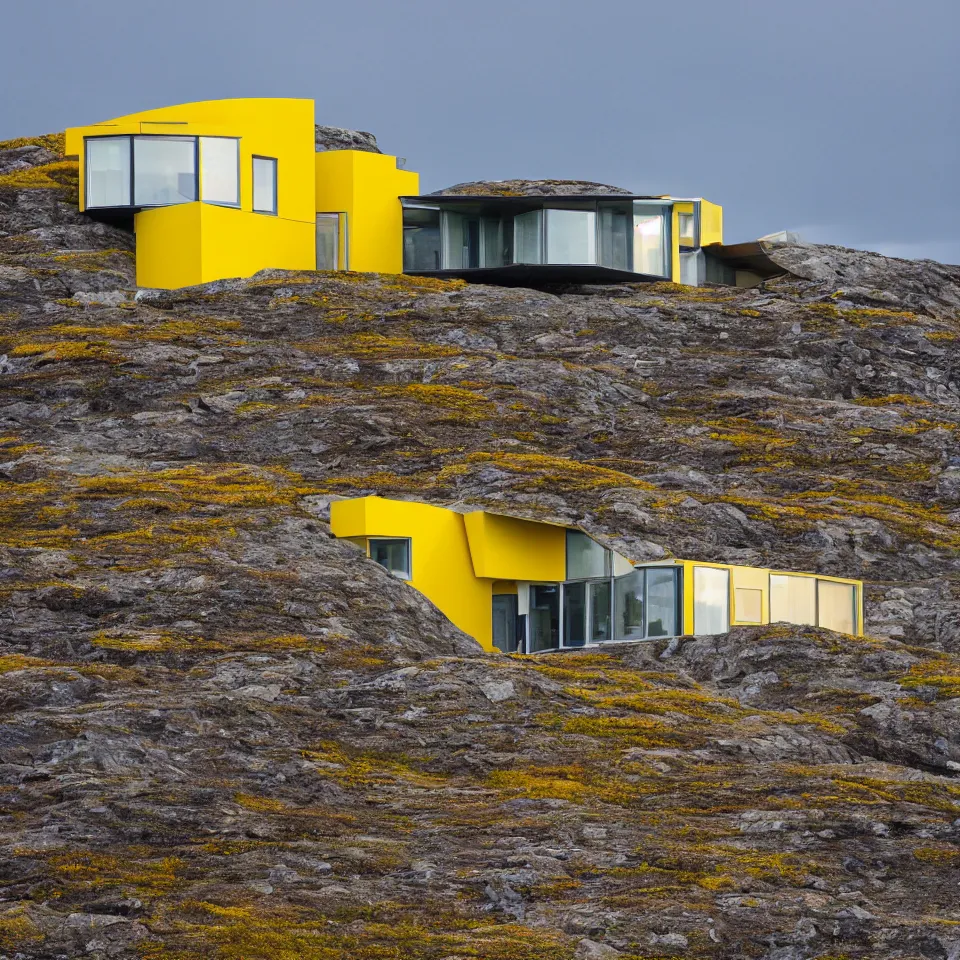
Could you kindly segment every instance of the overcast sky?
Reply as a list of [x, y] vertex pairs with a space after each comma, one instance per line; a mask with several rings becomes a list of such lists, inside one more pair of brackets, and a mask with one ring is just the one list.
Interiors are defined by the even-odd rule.
[[450, 0], [55, 0], [51, 3], [4, 3], [0, 52], [0, 139], [104, 120], [125, 113], [193, 100], [248, 96], [290, 96], [316, 99], [318, 122], [373, 131], [384, 151], [406, 157], [427, 191], [470, 179], [575, 178], [618, 184], [640, 192], [703, 196], [723, 204], [728, 243], [790, 228], [811, 239], [960, 264], [960, 0]]

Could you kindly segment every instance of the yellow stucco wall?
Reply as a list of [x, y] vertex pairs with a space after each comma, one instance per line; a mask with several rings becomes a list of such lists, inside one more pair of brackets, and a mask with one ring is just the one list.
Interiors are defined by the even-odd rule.
[[503, 580], [559, 581], [566, 579], [566, 528], [558, 525], [537, 522], [479, 511], [463, 516], [475, 575]]
[[[312, 269], [316, 262], [315, 231], [314, 102], [306, 99], [250, 98], [189, 103], [146, 111], [67, 131], [66, 152], [80, 157], [80, 210], [85, 207], [85, 137], [146, 134], [190, 136], [224, 136], [240, 138], [240, 208], [198, 202], [146, 209], [136, 215], [138, 282], [141, 286], [171, 288], [210, 280], [248, 276], [263, 268]], [[277, 215], [252, 212], [252, 164], [254, 155], [277, 159]]]
[[712, 244], [723, 243], [723, 211], [721, 206], [701, 199], [700, 204], [700, 246], [706, 246]]
[[407, 537], [411, 539], [411, 584], [435, 604], [455, 625], [474, 638], [488, 651], [492, 651], [492, 579], [481, 579], [474, 575], [463, 515], [447, 509], [427, 504], [366, 497], [331, 503], [331, 530], [337, 537]]
[[316, 256], [313, 250], [314, 226], [309, 223], [256, 214], [240, 215], [235, 209], [196, 202], [147, 209], [137, 214], [135, 220], [137, 246], [136, 265], [138, 286], [170, 289], [232, 277], [247, 277], [268, 266], [286, 269], [314, 269]]
[[315, 154], [315, 208], [317, 212], [345, 213], [348, 238], [347, 268], [353, 271], [401, 273], [403, 268], [402, 211], [399, 196], [416, 195], [419, 191], [419, 175], [415, 172], [397, 169], [395, 156], [348, 150], [323, 152]]

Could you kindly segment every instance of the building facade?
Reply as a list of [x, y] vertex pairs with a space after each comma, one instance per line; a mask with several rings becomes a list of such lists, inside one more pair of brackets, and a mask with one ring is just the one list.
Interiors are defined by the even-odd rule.
[[490, 651], [529, 653], [674, 636], [724, 633], [733, 626], [783, 622], [815, 625], [858, 636], [863, 632], [863, 585], [859, 580], [728, 564], [673, 559], [636, 565], [576, 528], [482, 511], [463, 513], [439, 506], [370, 496], [331, 503], [331, 529], [336, 536], [354, 542], [366, 555], [424, 594], [456, 625]]
[[89, 216], [133, 228], [136, 234], [137, 282], [142, 287], [172, 289], [231, 277], [247, 277], [264, 268], [404, 272], [504, 284], [581, 283], [663, 280], [695, 284], [712, 281], [748, 285], [778, 271], [753, 244], [739, 251], [723, 246], [722, 208], [703, 199], [677, 199], [665, 196], [588, 195], [553, 197], [419, 195], [419, 175], [398, 167], [397, 157], [355, 149], [317, 150], [313, 100], [252, 98], [199, 102], [155, 109], [67, 130], [65, 151], [80, 163], [80, 209]]

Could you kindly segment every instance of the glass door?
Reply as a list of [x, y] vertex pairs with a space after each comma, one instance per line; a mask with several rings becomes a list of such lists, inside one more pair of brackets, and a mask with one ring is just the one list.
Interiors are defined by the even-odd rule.
[[518, 598], [516, 594], [510, 595], [494, 595], [492, 599], [493, 611], [493, 644], [500, 651], [506, 653], [516, 652], [518, 648]]
[[316, 270], [340, 270], [340, 215], [336, 213], [317, 213], [316, 218]]

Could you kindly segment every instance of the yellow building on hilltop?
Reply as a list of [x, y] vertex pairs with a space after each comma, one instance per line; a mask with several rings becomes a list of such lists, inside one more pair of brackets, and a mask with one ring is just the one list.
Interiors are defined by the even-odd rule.
[[512, 285], [670, 280], [692, 284], [714, 281], [744, 285], [760, 280], [767, 266], [757, 244], [723, 247], [722, 208], [705, 200], [619, 194], [520, 197], [491, 187], [491, 195], [420, 195], [418, 174], [399, 168], [395, 157], [359, 149], [317, 149], [313, 100], [248, 98], [197, 102], [151, 110], [66, 130], [66, 153], [80, 159], [80, 210], [94, 218], [133, 228], [136, 234], [137, 280], [139, 286], [172, 289], [230, 277], [247, 277], [264, 268], [342, 270], [419, 274]]
[[687, 635], [724, 633], [733, 626], [783, 622], [815, 625], [854, 635], [863, 635], [863, 584], [859, 580], [682, 559], [635, 565], [576, 528], [479, 511], [464, 513], [428, 504], [369, 496], [331, 503], [331, 528], [335, 536], [353, 541], [372, 559], [428, 597], [452, 622], [490, 651], [531, 653], [608, 643]]

